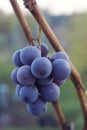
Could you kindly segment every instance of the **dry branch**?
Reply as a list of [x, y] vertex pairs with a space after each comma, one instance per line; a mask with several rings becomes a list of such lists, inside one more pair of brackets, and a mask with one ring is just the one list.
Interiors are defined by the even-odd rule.
[[[18, 19], [23, 29], [25, 34], [28, 41], [31, 45], [34, 45], [33, 38], [31, 32], [31, 31], [28, 24], [27, 23], [26, 19], [25, 19], [24, 15], [23, 15], [19, 5], [18, 4], [16, 0], [10, 0], [11, 4]], [[53, 106], [56, 112], [58, 120], [59, 120], [62, 130], [73, 130], [75, 129], [71, 129], [72, 127], [71, 123], [68, 123], [63, 113], [58, 101], [57, 101], [53, 103]], [[38, 35], [39, 33], [38, 38], [37, 40], [40, 40], [40, 37], [41, 29], [39, 25], [39, 32]]]
[[[55, 36], [53, 32], [46, 21], [35, 0], [24, 0], [24, 3], [25, 5], [29, 10], [35, 18], [37, 22], [38, 22], [44, 33], [48, 39], [55, 50], [56, 51], [64, 51], [63, 47], [60, 44], [58, 40]], [[80, 75], [76, 69], [71, 62], [70, 60], [72, 70], [71, 77], [71, 79], [77, 91], [81, 105], [83, 113], [84, 119], [84, 126], [83, 130], [87, 130], [87, 102], [84, 91], [85, 91], [85, 89], [81, 79]], [[23, 29], [25, 33], [26, 37], [30, 44], [34, 45], [33, 39], [29, 26], [26, 21], [25, 17], [24, 17], [16, 0], [10, 0], [11, 3], [20, 23], [21, 23]], [[62, 130], [74, 130], [73, 123], [71, 122], [72, 123], [67, 123], [67, 122], [61, 109], [58, 102], [54, 102], [53, 105], [57, 114], [57, 116], [61, 124], [62, 128]]]
[[34, 45], [33, 37], [31, 31], [25, 18], [16, 0], [10, 0], [10, 2], [17, 17], [23, 29], [25, 35], [30, 45]]
[[[24, 0], [24, 3], [25, 7], [29, 9], [29, 10], [32, 14], [38, 23], [41, 27], [44, 33], [48, 39], [55, 50], [56, 51], [64, 51], [63, 47], [61, 45], [58, 40], [55, 36], [53, 32], [47, 22], [39, 8], [35, 0]], [[71, 77], [71, 79], [77, 91], [81, 105], [83, 113], [85, 123], [84, 130], [87, 130], [87, 100], [85, 94], [85, 89], [83, 84], [79, 73], [71, 62], [70, 60], [72, 70]]]

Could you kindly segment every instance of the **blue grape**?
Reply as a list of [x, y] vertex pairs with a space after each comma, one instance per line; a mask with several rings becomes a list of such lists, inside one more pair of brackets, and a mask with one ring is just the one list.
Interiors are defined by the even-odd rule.
[[51, 57], [51, 61], [53, 61], [57, 59], [63, 59], [69, 61], [69, 56], [64, 52], [59, 51], [61, 52], [57, 52]]
[[15, 92], [16, 90], [16, 95], [19, 96], [20, 89], [23, 87], [19, 84], [16, 86]]
[[53, 64], [53, 73], [52, 71], [54, 79], [59, 80], [64, 80], [69, 76], [71, 72], [71, 68], [69, 62], [65, 61], [67, 60], [62, 59], [58, 59], [54, 61]]
[[21, 67], [20, 67], [17, 73], [17, 79], [21, 85], [27, 85], [34, 84], [35, 80], [35, 77], [32, 75], [31, 70], [29, 65], [25, 65]]
[[55, 78], [53, 82], [57, 84], [58, 86], [62, 86], [65, 82], [65, 80], [55, 80]]
[[31, 104], [28, 104], [26, 105], [27, 111], [35, 116], [39, 116], [44, 114], [43, 113], [47, 110], [47, 103], [40, 97], [36, 100], [37, 101]]
[[22, 66], [23, 64], [20, 59], [20, 54], [21, 50], [17, 50], [13, 55], [12, 60], [14, 64], [18, 67]]
[[41, 55], [42, 57], [46, 57], [49, 51], [49, 49], [47, 45], [45, 43], [41, 43]]
[[32, 86], [24, 86], [20, 89], [19, 94], [20, 99], [24, 102], [27, 103], [34, 103], [37, 99], [39, 94], [38, 90], [36, 86], [30, 85]]
[[23, 63], [27, 65], [31, 65], [32, 62], [35, 58], [40, 57], [41, 57], [41, 53], [39, 49], [34, 46], [27, 46], [23, 48], [20, 54], [20, 58], [22, 62]]
[[46, 58], [44, 57], [40, 57], [42, 58], [37, 58], [32, 62], [31, 67], [31, 71], [33, 75], [37, 78], [46, 78], [51, 74], [52, 70], [52, 65], [50, 61]]
[[17, 81], [17, 76], [18, 68], [15, 68], [11, 73], [11, 79], [14, 83], [19, 84], [18, 79]]
[[53, 102], [57, 100], [59, 98], [60, 94], [60, 89], [55, 83], [51, 83], [51, 84], [44, 86], [46, 85], [41, 86], [39, 89], [41, 95], [44, 100], [49, 102]]

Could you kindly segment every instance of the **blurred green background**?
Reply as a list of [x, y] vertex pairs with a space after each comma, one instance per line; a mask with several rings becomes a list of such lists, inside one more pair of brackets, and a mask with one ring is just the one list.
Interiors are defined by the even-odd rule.
[[[58, 125], [56, 114], [52, 105], [53, 104], [49, 104], [48, 107], [47, 111], [43, 116], [39, 117], [33, 117], [32, 115], [28, 114], [25, 108], [25, 104], [22, 103], [17, 97], [15, 93], [15, 86], [12, 82], [10, 78], [11, 71], [15, 68], [15, 67], [12, 62], [12, 56], [15, 51], [16, 50], [22, 48], [28, 44], [22, 29], [17, 19], [14, 14], [8, 15], [7, 15], [1, 11], [0, 12], [0, 129], [3, 130], [46, 130], [50, 127], [50, 130], [58, 130], [59, 128], [59, 123]], [[85, 13], [79, 14], [75, 14], [68, 16], [65, 15], [55, 16], [48, 14], [44, 11], [44, 14], [47, 19], [47, 20], [55, 34], [64, 48], [65, 50], [68, 54], [73, 63], [80, 73], [85, 86], [87, 86], [87, 33], [87, 14]], [[73, 85], [69, 79], [68, 78], [66, 82], [61, 88], [61, 95], [59, 100], [64, 113], [68, 121], [71, 121], [75, 123], [75, 128], [79, 130], [83, 129], [82, 128], [83, 122], [83, 117], [77, 94]], [[31, 15], [27, 16], [26, 14], [26, 18], [31, 28], [34, 38], [37, 38], [38, 26], [37, 24]], [[46, 38], [42, 32], [41, 39], [41, 41], [44, 42], [49, 46], [50, 50], [49, 55], [52, 55], [54, 52], [49, 42]]]

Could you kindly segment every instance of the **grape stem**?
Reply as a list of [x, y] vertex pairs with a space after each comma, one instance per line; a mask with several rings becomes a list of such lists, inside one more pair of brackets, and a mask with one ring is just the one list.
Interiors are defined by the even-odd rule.
[[22, 27], [26, 37], [30, 45], [35, 45], [34, 42], [31, 31], [25, 18], [21, 10], [17, 1], [15, 0], [9, 0], [17, 17]]
[[38, 30], [38, 47], [40, 51], [41, 49], [41, 45], [40, 47], [41, 39], [41, 27], [39, 25]]
[[[55, 50], [56, 51], [64, 51], [64, 50], [63, 48], [54, 34], [52, 30], [44, 17], [38, 6], [36, 2], [36, 0], [24, 0], [24, 4], [27, 9], [28, 7], [28, 9], [32, 14], [42, 29], [44, 33], [48, 39]], [[70, 62], [72, 70], [71, 76], [70, 77], [77, 91], [78, 96], [80, 101], [83, 113], [85, 125], [84, 126], [84, 130], [87, 130], [87, 101], [85, 93], [85, 89], [83, 84], [79, 73], [72, 63], [71, 64], [71, 60]]]

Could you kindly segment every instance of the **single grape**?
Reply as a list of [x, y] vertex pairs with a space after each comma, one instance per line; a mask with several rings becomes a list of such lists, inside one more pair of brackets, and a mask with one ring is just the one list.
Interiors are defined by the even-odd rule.
[[55, 78], [53, 82], [57, 84], [58, 86], [62, 86], [65, 82], [67, 80], [55, 80]]
[[40, 97], [36, 100], [37, 101], [31, 104], [28, 104], [26, 105], [27, 111], [35, 116], [39, 116], [44, 114], [43, 113], [47, 110], [47, 103]]
[[64, 52], [59, 51], [61, 52], [57, 52], [51, 57], [51, 61], [53, 61], [57, 59], [63, 59], [69, 61], [69, 56]]
[[27, 103], [33, 103], [37, 100], [38, 96], [39, 95], [38, 90], [36, 86], [30, 85], [32, 86], [24, 86], [20, 89], [19, 94], [20, 99], [24, 102]]
[[22, 49], [18, 50], [13, 54], [12, 59], [12, 60], [15, 66], [16, 65], [18, 67], [22, 66], [23, 64], [20, 59], [20, 54], [21, 50]]
[[19, 84], [17, 86], [16, 84], [16, 89], [15, 89], [17, 97], [18, 95], [19, 97], [19, 92], [22, 87], [23, 86]]
[[15, 84], [19, 84], [18, 79], [17, 81], [17, 76], [18, 68], [15, 68], [11, 73], [11, 79]]
[[44, 57], [39, 57], [41, 58], [37, 58], [32, 62], [31, 67], [31, 71], [33, 75], [37, 78], [46, 78], [51, 74], [52, 70], [52, 65], [50, 61], [46, 58]]
[[60, 89], [55, 83], [51, 83], [51, 84], [44, 86], [46, 85], [41, 86], [39, 89], [41, 95], [44, 100], [49, 102], [53, 102], [57, 100], [59, 98], [60, 94]]
[[71, 68], [69, 62], [65, 61], [67, 60], [62, 59], [58, 59], [54, 61], [53, 64], [53, 73], [52, 71], [54, 79], [59, 80], [64, 80], [69, 76], [71, 72]]
[[32, 62], [35, 58], [40, 57], [41, 57], [41, 53], [39, 49], [34, 46], [27, 46], [23, 48], [20, 54], [20, 58], [23, 64], [30, 65], [31, 65]]
[[49, 51], [49, 49], [47, 45], [48, 44], [42, 43], [41, 44], [41, 55], [42, 57], [46, 57]]
[[35, 77], [32, 75], [31, 70], [29, 65], [25, 65], [21, 67], [20, 67], [17, 73], [17, 79], [21, 85], [29, 85], [34, 84], [35, 80]]

